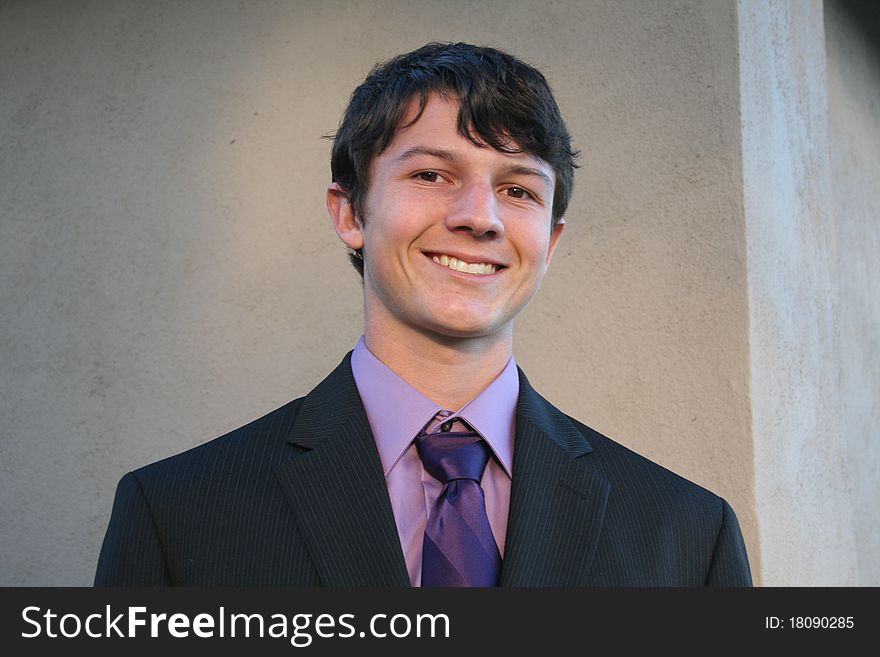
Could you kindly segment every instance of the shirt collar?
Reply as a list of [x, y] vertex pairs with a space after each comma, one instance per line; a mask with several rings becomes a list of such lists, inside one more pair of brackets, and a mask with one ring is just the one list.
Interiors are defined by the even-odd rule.
[[[371, 427], [386, 476], [412, 442], [415, 437], [442, 407], [419, 392], [370, 352], [362, 335], [352, 353], [351, 364], [354, 379]], [[519, 393], [519, 379], [515, 362], [512, 355], [502, 372], [478, 395], [450, 417], [461, 417], [486, 440], [509, 477], [511, 472], [516, 406]]]

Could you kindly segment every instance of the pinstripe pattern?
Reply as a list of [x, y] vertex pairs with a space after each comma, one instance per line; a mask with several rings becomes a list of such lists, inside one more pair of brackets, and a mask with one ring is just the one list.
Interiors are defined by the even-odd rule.
[[[375, 444], [351, 374], [350, 355], [310, 394], [216, 440], [127, 474], [120, 482], [98, 564], [95, 585], [270, 586], [409, 586], [409, 581]], [[745, 548], [735, 516], [724, 500], [651, 462], [561, 413], [534, 391], [521, 371], [509, 523], [501, 585], [512, 586], [741, 586], [751, 584]]]
[[559, 411], [536, 393], [521, 371], [507, 556], [502, 584], [512, 586], [751, 586], [751, 577], [744, 543], [734, 512], [723, 499], [631, 451]]

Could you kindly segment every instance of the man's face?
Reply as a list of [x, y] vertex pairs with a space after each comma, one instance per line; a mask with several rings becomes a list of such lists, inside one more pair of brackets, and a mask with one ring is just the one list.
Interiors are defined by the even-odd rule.
[[[551, 232], [551, 212], [555, 177], [551, 166], [540, 158], [524, 153], [506, 153], [473, 144], [457, 131], [458, 102], [433, 93], [419, 119], [411, 126], [399, 129], [389, 146], [372, 161], [368, 190], [364, 204], [364, 225], [345, 231], [336, 230], [351, 248], [364, 248], [365, 267], [364, 282], [366, 319], [369, 327], [393, 335], [412, 330], [452, 337], [470, 337], [512, 334], [512, 322], [538, 290], [564, 225], [560, 222]], [[402, 124], [406, 125], [416, 115], [417, 102], [412, 102]]]

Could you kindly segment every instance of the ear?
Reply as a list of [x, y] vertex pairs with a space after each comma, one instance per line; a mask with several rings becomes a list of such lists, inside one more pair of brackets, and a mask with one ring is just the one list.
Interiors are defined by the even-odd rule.
[[551, 232], [547, 256], [545, 266], [549, 266], [554, 252], [558, 244], [563, 231], [565, 223], [564, 218], [560, 218], [554, 227]]
[[361, 249], [364, 245], [363, 230], [351, 204], [348, 192], [335, 181], [328, 186], [326, 199], [327, 205], [336, 233], [345, 244], [352, 249]]

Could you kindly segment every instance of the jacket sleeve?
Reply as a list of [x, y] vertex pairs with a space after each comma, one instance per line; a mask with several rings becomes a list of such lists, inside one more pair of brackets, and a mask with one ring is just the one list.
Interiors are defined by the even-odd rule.
[[115, 586], [167, 586], [171, 584], [159, 534], [142, 487], [134, 473], [128, 473], [120, 481], [117, 487], [112, 513], [99, 557], [94, 585], [98, 587]]
[[746, 547], [735, 513], [728, 503], [721, 499], [721, 520], [705, 585], [713, 587], [752, 587], [752, 581]]

